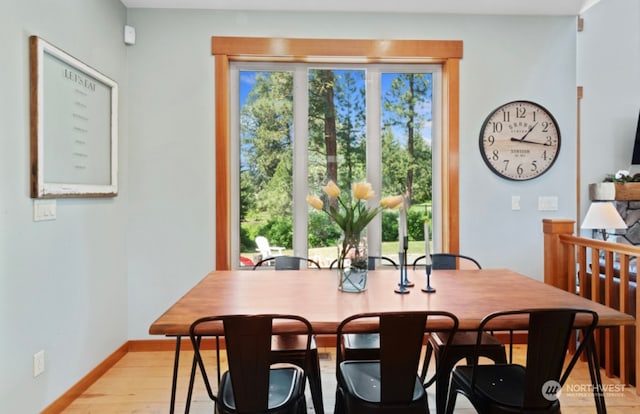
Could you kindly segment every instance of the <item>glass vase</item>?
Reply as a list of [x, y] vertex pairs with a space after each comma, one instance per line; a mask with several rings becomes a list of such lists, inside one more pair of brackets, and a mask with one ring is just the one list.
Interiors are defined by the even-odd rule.
[[367, 283], [368, 259], [367, 240], [365, 236], [362, 234], [343, 235], [338, 243], [338, 252], [337, 269], [339, 281], [338, 289], [344, 292], [356, 293], [364, 291]]

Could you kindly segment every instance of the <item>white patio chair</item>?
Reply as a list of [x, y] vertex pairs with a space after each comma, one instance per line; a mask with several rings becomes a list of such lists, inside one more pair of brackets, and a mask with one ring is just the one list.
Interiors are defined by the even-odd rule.
[[261, 259], [265, 259], [270, 257], [279, 256], [283, 254], [284, 247], [276, 246], [270, 246], [269, 242], [267, 238], [263, 236], [256, 236], [255, 241], [257, 246], [256, 250], [261, 254]]

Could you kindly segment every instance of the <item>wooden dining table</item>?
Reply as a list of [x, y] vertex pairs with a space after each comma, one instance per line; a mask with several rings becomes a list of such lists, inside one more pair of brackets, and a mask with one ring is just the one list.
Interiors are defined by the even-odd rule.
[[[301, 315], [310, 321], [315, 334], [335, 334], [338, 325], [344, 318], [358, 313], [394, 311], [434, 310], [451, 312], [458, 317], [460, 330], [475, 330], [485, 316], [493, 312], [531, 308], [581, 308], [596, 311], [599, 318], [598, 325], [602, 327], [632, 325], [636, 322], [632, 316], [554, 287], [508, 269], [452, 270], [433, 270], [429, 283], [436, 291], [432, 293], [422, 292], [427, 283], [423, 269], [408, 270], [408, 279], [416, 285], [404, 294], [396, 293], [401, 272], [394, 270], [377, 270], [369, 271], [366, 291], [358, 293], [349, 293], [338, 290], [338, 277], [335, 271], [310, 269], [297, 271], [249, 270], [212, 271], [151, 324], [149, 334], [176, 337], [176, 350], [173, 379], [171, 410], [173, 413], [181, 337], [188, 336], [191, 323], [201, 317], [215, 315], [276, 313]], [[591, 361], [596, 366], [591, 373], [594, 386], [601, 384], [596, 353], [590, 352]], [[598, 413], [606, 412], [603, 394], [594, 391]], [[223, 332], [213, 331], [209, 335], [223, 335]], [[506, 330], [515, 326], [504, 326]]]

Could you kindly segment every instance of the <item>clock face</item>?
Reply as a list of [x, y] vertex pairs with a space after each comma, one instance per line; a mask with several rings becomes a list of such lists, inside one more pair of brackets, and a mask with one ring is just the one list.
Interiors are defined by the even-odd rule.
[[527, 101], [514, 101], [505, 104], [494, 110], [486, 119], [481, 129], [479, 139], [480, 151], [484, 160], [491, 170], [498, 175], [507, 179], [521, 181], [536, 178], [545, 172], [552, 166], [559, 154], [561, 138], [557, 123], [553, 116], [543, 107], [535, 103]]

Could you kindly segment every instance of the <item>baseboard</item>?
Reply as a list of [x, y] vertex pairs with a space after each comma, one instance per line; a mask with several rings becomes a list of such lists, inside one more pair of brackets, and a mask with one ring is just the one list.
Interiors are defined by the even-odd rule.
[[[167, 339], [134, 340], [129, 340], [129, 352], [144, 352], [167, 351], [175, 351], [176, 345], [176, 338], [171, 339], [167, 338]], [[189, 338], [181, 338], [181, 349], [192, 349]]]
[[86, 375], [61, 396], [42, 411], [41, 414], [59, 414], [67, 407], [103, 375], [123, 357], [127, 354], [129, 346], [129, 341], [120, 347]]

